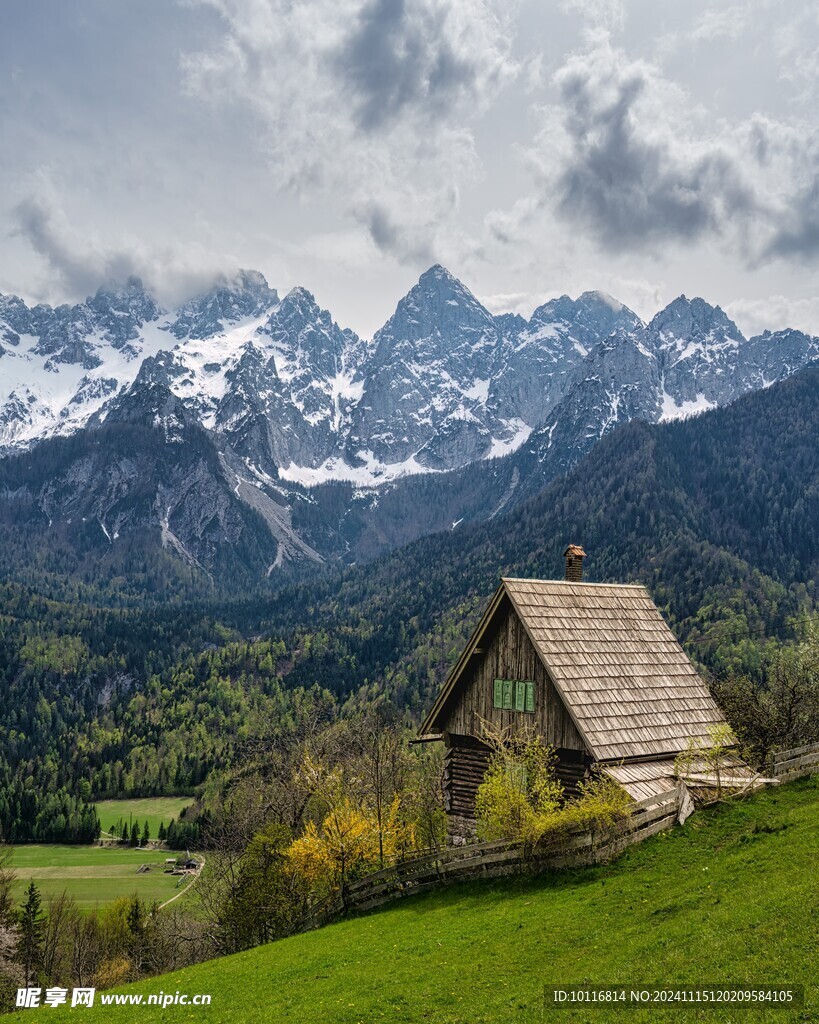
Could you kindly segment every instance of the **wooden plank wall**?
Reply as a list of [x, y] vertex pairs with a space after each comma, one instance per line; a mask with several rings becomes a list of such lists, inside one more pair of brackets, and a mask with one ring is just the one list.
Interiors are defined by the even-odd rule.
[[[484, 654], [472, 657], [475, 665], [466, 670], [459, 686], [459, 692], [442, 721], [443, 732], [480, 738], [482, 734], [481, 721], [486, 720], [494, 729], [510, 728], [514, 731], [535, 730], [549, 745], [583, 753], [584, 743], [513, 608], [507, 598], [498, 614], [497, 626], [493, 635], [484, 639]], [[535, 684], [535, 712], [531, 714], [493, 708], [494, 678], [532, 680]]]

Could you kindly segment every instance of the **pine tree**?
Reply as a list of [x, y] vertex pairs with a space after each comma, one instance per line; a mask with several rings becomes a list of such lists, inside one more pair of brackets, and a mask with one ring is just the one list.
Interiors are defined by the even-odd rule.
[[141, 845], [146, 846], [150, 839], [150, 831], [148, 823], [146, 819], [142, 832], [141, 839]]
[[133, 822], [131, 829], [130, 836], [130, 845], [134, 847], [139, 846], [139, 830], [137, 822]]
[[130, 902], [126, 916], [126, 920], [129, 931], [134, 935], [142, 933], [145, 913], [143, 904], [139, 897], [135, 895]]
[[167, 836], [167, 831], [164, 822], [161, 822], [159, 827], [158, 834], [158, 838], [160, 842], [164, 841]]
[[18, 958], [24, 970], [25, 979], [24, 983], [27, 988], [36, 978], [42, 963], [44, 919], [41, 907], [41, 899], [39, 891], [32, 880], [26, 892], [26, 900], [21, 909], [19, 916], [19, 935], [17, 945]]

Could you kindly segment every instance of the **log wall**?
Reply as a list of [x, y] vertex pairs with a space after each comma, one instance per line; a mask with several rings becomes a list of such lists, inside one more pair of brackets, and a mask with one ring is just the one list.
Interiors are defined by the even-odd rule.
[[453, 842], [465, 841], [474, 837], [476, 832], [475, 817], [475, 806], [477, 790], [482, 782], [489, 764], [490, 750], [484, 745], [467, 737], [451, 737], [444, 759], [443, 778], [444, 808], [448, 816], [448, 839]]

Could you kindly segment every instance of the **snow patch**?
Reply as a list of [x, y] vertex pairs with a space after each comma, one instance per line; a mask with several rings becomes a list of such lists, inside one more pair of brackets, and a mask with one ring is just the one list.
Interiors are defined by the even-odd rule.
[[305, 467], [292, 463], [287, 467], [279, 467], [281, 479], [307, 487], [313, 487], [331, 481], [352, 483], [361, 488], [378, 486], [402, 477], [437, 471], [419, 463], [414, 455], [404, 461], [395, 463], [384, 463], [379, 461], [370, 450], [363, 450], [356, 453], [363, 461], [365, 465], [352, 467], [342, 457], [330, 457], [317, 467]]
[[687, 400], [677, 404], [673, 397], [664, 390], [662, 394], [662, 404], [660, 420], [665, 421], [688, 418], [693, 415], [715, 408], [717, 403], [709, 401], [704, 394], [698, 394], [695, 400]]
[[532, 428], [521, 419], [517, 418], [506, 422], [515, 431], [512, 437], [503, 439], [493, 438], [490, 448], [484, 458], [498, 458], [512, 453], [522, 446], [528, 439], [532, 432]]
[[484, 404], [486, 403], [489, 395], [490, 379], [483, 379], [475, 378], [471, 387], [467, 389], [463, 392], [465, 398]]

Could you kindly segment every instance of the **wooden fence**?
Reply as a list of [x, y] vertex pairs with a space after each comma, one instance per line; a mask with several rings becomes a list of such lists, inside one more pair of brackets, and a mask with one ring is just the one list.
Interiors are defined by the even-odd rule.
[[[386, 903], [451, 882], [592, 865], [605, 862], [632, 845], [673, 826], [682, 813], [683, 819], [691, 810], [690, 796], [683, 784], [665, 792], [632, 804], [628, 817], [616, 826], [601, 832], [574, 830], [535, 846], [507, 840], [434, 849], [349, 883], [339, 892], [313, 907], [293, 930], [300, 931], [318, 927], [345, 915], [374, 909]], [[819, 742], [772, 754], [768, 766], [772, 777], [787, 781], [819, 771]]]
[[302, 931], [318, 927], [345, 914], [370, 910], [397, 899], [416, 894], [449, 882], [591, 865], [607, 861], [627, 847], [675, 825], [685, 794], [684, 787], [678, 786], [670, 791], [647, 798], [633, 805], [626, 820], [602, 833], [578, 829], [564, 834], [557, 839], [533, 846], [506, 840], [442, 848], [384, 869], [347, 884], [343, 890], [312, 909], [294, 931]]
[[819, 742], [810, 744], [784, 751], [776, 751], [772, 753], [769, 766], [771, 776], [786, 781], [790, 781], [799, 777], [808, 775], [819, 771]]

